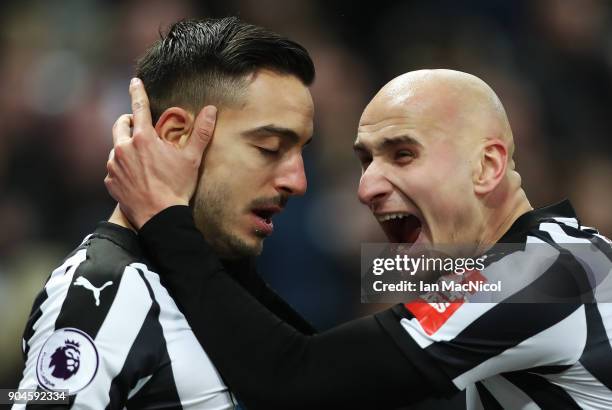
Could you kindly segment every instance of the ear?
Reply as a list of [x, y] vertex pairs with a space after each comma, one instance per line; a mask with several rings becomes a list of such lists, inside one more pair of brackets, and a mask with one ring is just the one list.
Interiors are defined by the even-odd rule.
[[499, 139], [486, 140], [481, 156], [479, 166], [474, 176], [474, 190], [477, 195], [484, 195], [490, 193], [499, 185], [506, 173], [508, 162], [508, 151], [504, 142]]
[[185, 144], [191, 133], [193, 128], [194, 119], [192, 114], [184, 109], [179, 107], [170, 107], [163, 112], [160, 117], [155, 126], [155, 129], [160, 138], [181, 147]]

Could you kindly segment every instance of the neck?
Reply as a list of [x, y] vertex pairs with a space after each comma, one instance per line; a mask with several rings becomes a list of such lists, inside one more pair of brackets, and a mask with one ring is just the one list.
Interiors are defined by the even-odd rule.
[[487, 219], [487, 226], [491, 228], [486, 230], [478, 245], [478, 251], [482, 253], [487, 250], [501, 239], [504, 234], [509, 230], [512, 225], [520, 216], [533, 209], [523, 189], [519, 187], [516, 191], [507, 197], [503, 207], [491, 213]]
[[117, 203], [117, 205], [114, 210], [108, 221], [110, 222], [129, 229], [135, 232], [137, 231], [129, 221], [125, 215], [121, 210], [119, 205]]
[[[236, 252], [225, 251], [221, 250], [218, 246], [209, 242], [221, 260], [225, 263], [241, 263], [249, 261], [254, 258], [254, 255], [243, 254]], [[118, 203], [108, 221], [117, 225], [124, 227], [133, 231], [137, 233], [137, 231], [129, 221], [125, 214], [121, 210]]]

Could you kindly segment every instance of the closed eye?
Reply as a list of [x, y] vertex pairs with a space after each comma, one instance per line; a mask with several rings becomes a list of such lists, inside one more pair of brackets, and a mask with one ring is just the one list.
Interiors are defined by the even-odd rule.
[[413, 150], [405, 149], [400, 149], [402, 150], [397, 150], [394, 155], [394, 160], [400, 163], [404, 164], [409, 162], [413, 160], [416, 156], [416, 155]]
[[256, 146], [256, 147], [262, 154], [267, 155], [275, 155], [279, 153], [280, 151], [280, 149], [276, 149], [268, 148], [260, 146]]
[[362, 170], [366, 171], [365, 170], [373, 160], [371, 153], [357, 144], [357, 145], [354, 146], [354, 151], [358, 158], [361, 164], [362, 168]]

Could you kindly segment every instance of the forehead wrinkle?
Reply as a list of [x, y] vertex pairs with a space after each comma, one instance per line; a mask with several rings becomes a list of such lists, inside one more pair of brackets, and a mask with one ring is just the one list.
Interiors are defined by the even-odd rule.
[[[409, 115], [403, 115], [401, 116], [394, 116], [386, 117], [383, 119], [378, 121], [374, 121], [370, 123], [360, 123], [358, 128], [363, 129], [367, 132], [375, 132], [385, 127], [400, 124], [403, 122], [410, 122]], [[389, 122], [393, 122], [394, 123], [388, 124]], [[396, 120], [399, 122], [394, 122]]]
[[393, 136], [408, 133], [413, 133], [416, 129], [414, 122], [407, 116], [396, 116], [392, 117], [388, 117], [376, 122], [359, 126], [357, 132], [357, 139], [364, 138], [373, 139], [377, 139], [386, 135]]

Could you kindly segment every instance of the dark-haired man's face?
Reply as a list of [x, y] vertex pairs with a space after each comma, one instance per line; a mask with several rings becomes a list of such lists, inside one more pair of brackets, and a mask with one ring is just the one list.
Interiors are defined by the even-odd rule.
[[308, 88], [295, 76], [279, 74], [268, 70], [260, 70], [253, 76], [239, 105], [228, 107], [222, 107], [219, 111], [214, 135], [204, 160], [204, 168], [194, 199], [194, 213], [196, 224], [216, 250], [226, 257], [236, 257], [259, 254], [262, 250], [263, 240], [273, 232], [272, 216], [282, 210], [290, 196], [304, 194], [307, 186], [302, 155], [302, 150], [311, 137], [313, 130], [313, 102]]

